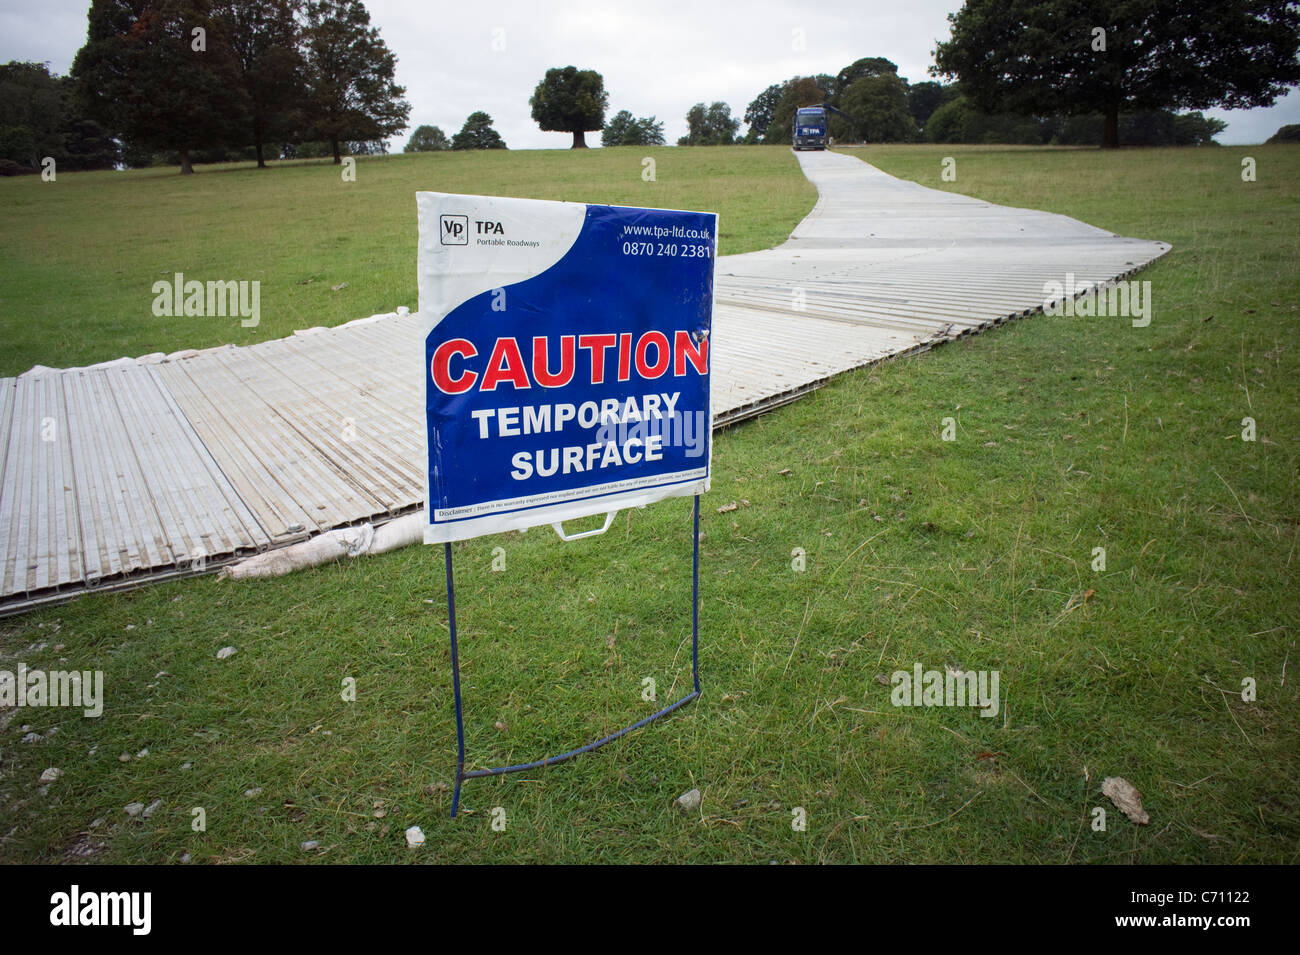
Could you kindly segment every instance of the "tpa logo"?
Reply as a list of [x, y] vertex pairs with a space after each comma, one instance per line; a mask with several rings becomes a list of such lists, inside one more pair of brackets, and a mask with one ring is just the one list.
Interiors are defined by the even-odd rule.
[[440, 215], [440, 240], [442, 245], [468, 245], [468, 217], [464, 215]]

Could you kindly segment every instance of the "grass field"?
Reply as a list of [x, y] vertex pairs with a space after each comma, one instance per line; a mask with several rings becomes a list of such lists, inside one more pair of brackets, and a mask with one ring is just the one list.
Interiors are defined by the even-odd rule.
[[[455, 747], [440, 553], [422, 547], [240, 586], [202, 578], [98, 597], [0, 622], [0, 665], [104, 670], [105, 715], [29, 709], [0, 715], [0, 859], [13, 861], [240, 862], [1296, 862], [1300, 840], [1300, 738], [1295, 667], [1297, 504], [1300, 151], [1293, 148], [1099, 151], [903, 146], [857, 151], [890, 173], [1000, 202], [1059, 211], [1122, 234], [1172, 241], [1174, 251], [1138, 277], [1152, 282], [1153, 322], [1034, 317], [924, 355], [847, 375], [807, 399], [717, 436], [713, 491], [703, 500], [701, 700], [665, 721], [560, 768], [466, 785], [462, 818], [447, 820]], [[276, 234], [252, 251], [285, 282], [320, 276], [280, 299], [303, 315], [258, 337], [413, 303], [413, 216], [408, 197], [375, 194], [332, 227], [324, 210], [345, 202], [329, 168], [303, 167], [261, 173], [208, 171], [188, 183], [156, 173], [65, 182], [101, 203], [96, 214], [40, 183], [2, 183], [5, 297], [6, 368], [91, 360], [216, 341], [237, 333], [150, 325], [146, 279], [156, 271], [230, 271], [243, 235]], [[607, 537], [562, 545], [544, 530], [457, 546], [458, 604], [471, 762], [488, 766], [558, 751], [641, 717], [689, 684], [689, 504], [670, 501], [620, 518]], [[787, 232], [812, 202], [788, 153], [736, 149], [664, 151], [654, 201], [723, 211], [723, 252], [758, 247]], [[357, 182], [585, 199], [640, 202], [639, 153], [440, 157], [361, 162]], [[999, 671], [1003, 701], [995, 719], [952, 708], [894, 708], [880, 678], [915, 665]], [[126, 241], [146, 232], [131, 211], [171, 207], [189, 251], [164, 261]], [[1098, 790], [1114, 774], [1140, 788], [1151, 825], [1132, 825]], [[85, 331], [79, 344], [27, 327], [52, 310]], [[109, 330], [83, 307], [98, 296], [136, 309]], [[75, 245], [79, 228], [119, 253], [111, 265]], [[684, 817], [671, 801], [694, 786], [705, 794], [700, 811]], [[408, 852], [402, 831], [420, 824], [429, 844]], [[1258, 182], [1240, 181], [1242, 155], [1258, 159]], [[127, 817], [124, 805], [158, 801], [151, 817]], [[956, 158], [957, 182], [940, 182], [942, 157]], [[118, 267], [133, 276], [126, 293], [105, 280]], [[657, 680], [658, 703], [641, 700], [643, 678]], [[43, 793], [37, 779], [47, 766], [64, 771]], [[939, 440], [946, 416], [958, 420], [957, 441]], [[457, 174], [426, 183], [419, 164]], [[344, 678], [356, 678], [356, 703], [340, 699]], [[320, 217], [313, 228], [290, 225], [302, 210]], [[1257, 421], [1257, 441], [1241, 440], [1245, 416]], [[505, 548], [506, 570], [492, 573], [493, 547]], [[1108, 810], [1106, 832], [1091, 828], [1097, 806]], [[806, 550], [806, 571], [792, 570], [792, 549]], [[1256, 680], [1258, 699], [1242, 701], [1244, 678]], [[1092, 570], [1095, 547], [1106, 548], [1106, 570]], [[231, 225], [230, 209], [245, 208], [249, 226]], [[807, 830], [792, 829], [793, 809], [806, 810]], [[205, 810], [206, 832], [193, 831], [194, 808]], [[36, 247], [61, 251], [57, 270]]]
[[[34, 176], [0, 181], [0, 321], [5, 337], [0, 376], [17, 375], [37, 363], [64, 367], [153, 352], [272, 340], [317, 325], [329, 326], [403, 305], [416, 309], [416, 190], [457, 192], [718, 211], [722, 254], [752, 251], [781, 243], [817, 196], [786, 149], [775, 147], [741, 152], [721, 147], [694, 151], [624, 148], [610, 150], [428, 153], [357, 160], [354, 182], [328, 160], [281, 164], [260, 172], [250, 164], [198, 168], [196, 176], [181, 178], [173, 167], [145, 171], [66, 174], [49, 184]], [[245, 329], [237, 319], [155, 317], [153, 283], [179, 272], [195, 280], [260, 281], [260, 324]], [[643, 180], [645, 157], [654, 159], [655, 182]]]

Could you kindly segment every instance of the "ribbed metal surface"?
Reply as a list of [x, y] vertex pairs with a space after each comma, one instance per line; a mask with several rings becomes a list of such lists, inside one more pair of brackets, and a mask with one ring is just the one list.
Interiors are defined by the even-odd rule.
[[[409, 511], [422, 505], [421, 347], [415, 318], [392, 315], [242, 348], [221, 347], [154, 364], [124, 361], [83, 369], [45, 369], [0, 382], [0, 614], [97, 586], [110, 588], [192, 571], [200, 553], [209, 567], [256, 550], [283, 545], [326, 529]], [[925, 348], [1039, 309], [1046, 281], [1105, 282], [1126, 276], [1168, 250], [1164, 243], [1122, 238], [1060, 215], [1002, 207], [894, 179], [850, 156], [800, 152], [798, 159], [820, 193], [816, 207], [781, 248], [718, 259], [712, 357], [715, 426], [734, 423], [793, 400], [844, 371]]]
[[0, 381], [6, 428], [3, 474], [0, 478], [0, 592], [6, 602], [133, 578], [141, 574], [190, 572], [199, 558], [253, 552], [270, 543], [151, 366], [126, 361], [96, 368], [45, 371]]

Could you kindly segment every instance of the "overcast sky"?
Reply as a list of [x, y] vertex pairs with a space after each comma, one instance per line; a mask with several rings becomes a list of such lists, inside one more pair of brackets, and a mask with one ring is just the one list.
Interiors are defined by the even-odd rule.
[[[738, 117], [764, 88], [794, 75], [833, 74], [860, 57], [880, 55], [898, 63], [900, 74], [914, 83], [926, 79], [935, 41], [948, 36], [946, 15], [960, 7], [960, 0], [804, 0], [554, 0], [436, 2], [432, 0], [367, 0], [373, 23], [398, 58], [397, 77], [412, 107], [408, 133], [420, 124], [438, 125], [450, 136], [459, 130], [469, 112], [486, 109], [510, 148], [564, 148], [572, 141], [568, 134], [541, 132], [530, 118], [528, 98], [548, 67], [571, 65], [598, 70], [604, 77], [611, 113], [622, 109], [663, 120], [670, 144], [686, 132], [685, 113], [696, 102], [726, 101]], [[0, 60], [46, 61], [56, 73], [66, 73], [85, 38], [89, 0], [0, 0]], [[1283, 124], [1300, 122], [1300, 92], [1292, 90], [1272, 108], [1238, 111], [1206, 110], [1230, 125], [1218, 140], [1226, 144], [1254, 144], [1268, 138]], [[395, 152], [405, 143], [405, 135], [389, 141]]]

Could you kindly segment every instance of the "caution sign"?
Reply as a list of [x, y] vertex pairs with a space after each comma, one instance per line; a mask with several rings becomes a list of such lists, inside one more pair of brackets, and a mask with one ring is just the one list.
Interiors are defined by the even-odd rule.
[[708, 490], [711, 460], [710, 341], [716, 249], [716, 214], [433, 193], [418, 193], [419, 231], [418, 271], [427, 439], [426, 543], [440, 543], [605, 513]]

